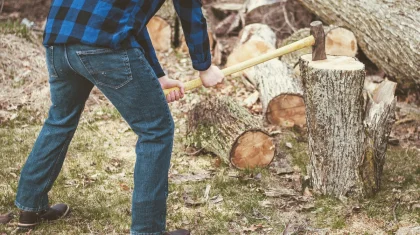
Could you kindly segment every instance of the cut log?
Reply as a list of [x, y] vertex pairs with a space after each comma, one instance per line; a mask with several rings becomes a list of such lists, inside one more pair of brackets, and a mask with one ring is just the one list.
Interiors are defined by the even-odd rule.
[[226, 66], [231, 66], [267, 52], [275, 49], [276, 41], [276, 36], [274, 32], [266, 25], [262, 24], [252, 24], [245, 27], [240, 34], [238, 44], [232, 52], [227, 59]]
[[[332, 27], [323, 27], [326, 34], [326, 54], [331, 55], [339, 55], [344, 56], [355, 57], [358, 49], [357, 45], [357, 41], [355, 35], [351, 31], [344, 28], [331, 26]], [[311, 53], [311, 48], [309, 47], [282, 56], [281, 60], [286, 63], [290, 66], [295, 67], [299, 62], [299, 58], [303, 55]], [[299, 30], [283, 41], [282, 40], [281, 46], [287, 45], [302, 39], [310, 35], [310, 28], [304, 28]]]
[[256, 117], [250, 114], [249, 111], [241, 106], [236, 102], [228, 97], [213, 97], [202, 101], [195, 106], [189, 113], [188, 118], [188, 134], [189, 142], [197, 148], [202, 148], [217, 155], [226, 163], [230, 163], [238, 169], [242, 169], [260, 167], [264, 167], [270, 164], [275, 154], [275, 147], [272, 139], [262, 128], [260, 120]]
[[262, 23], [268, 25], [276, 34], [279, 39], [282, 39], [287, 37], [298, 29], [309, 25], [314, 18], [314, 16], [299, 3], [295, 1], [275, 0], [248, 0], [245, 5], [245, 15], [244, 20], [246, 25], [257, 23]]
[[269, 123], [278, 125], [284, 127], [291, 127], [295, 125], [302, 126], [306, 124], [305, 107], [304, 103], [302, 86], [299, 78], [295, 78], [290, 68], [284, 63], [278, 60], [271, 60], [254, 67], [254, 78], [257, 84], [256, 85], [259, 91], [264, 115]]
[[365, 77], [365, 66], [353, 58], [342, 56], [328, 56], [327, 60], [317, 61], [312, 61], [311, 55], [303, 55], [300, 60], [300, 67], [305, 92], [304, 96], [306, 107], [310, 161], [309, 172], [314, 190], [319, 193], [339, 197], [353, 197], [358, 198], [375, 193], [379, 188], [382, 171], [389, 132], [393, 122], [393, 111], [395, 107], [394, 89], [390, 89], [388, 84], [382, 88], [378, 88], [371, 101], [366, 106], [363, 97], [363, 88]]
[[420, 71], [418, 66], [420, 63], [420, 10], [420, 1], [416, 0], [395, 1], [379, 0], [362, 0], [358, 1], [348, 0], [337, 1], [333, 0], [298, 0], [300, 2], [326, 22], [331, 23], [348, 28], [355, 34], [359, 45], [368, 58], [389, 75], [396, 78], [401, 84], [408, 83], [414, 84], [415, 83], [420, 84]]
[[158, 51], [164, 52], [168, 51], [171, 47], [171, 44], [172, 32], [170, 24], [167, 22], [162, 18], [158, 16], [153, 16], [150, 20], [147, 25], [147, 29], [151, 38], [152, 43], [154, 48]]

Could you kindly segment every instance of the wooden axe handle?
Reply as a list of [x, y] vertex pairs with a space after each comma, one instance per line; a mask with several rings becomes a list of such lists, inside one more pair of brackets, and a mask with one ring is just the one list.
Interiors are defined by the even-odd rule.
[[[256, 65], [267, 61], [281, 56], [301, 49], [307, 47], [311, 46], [315, 44], [315, 39], [313, 36], [309, 36], [300, 40], [262, 55], [258, 56], [226, 68], [222, 70], [223, 74], [226, 76], [230, 75]], [[185, 82], [185, 91], [191, 90], [203, 86], [200, 78]], [[174, 90], [179, 90], [178, 86], [173, 88], [165, 89], [164, 92], [165, 96]]]

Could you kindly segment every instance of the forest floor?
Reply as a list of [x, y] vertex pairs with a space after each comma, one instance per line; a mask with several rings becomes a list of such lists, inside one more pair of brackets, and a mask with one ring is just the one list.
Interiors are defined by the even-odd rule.
[[[195, 235], [206, 234], [394, 234], [399, 228], [420, 225], [420, 137], [419, 130], [420, 116], [416, 107], [414, 114], [400, 113], [392, 135], [397, 143], [389, 148], [385, 166], [382, 190], [374, 197], [358, 201], [350, 200], [339, 200], [314, 195], [308, 190], [302, 190], [302, 181], [305, 175], [308, 159], [305, 133], [298, 129], [280, 129], [281, 151], [269, 168], [249, 171], [240, 171], [222, 163], [218, 157], [198, 151], [187, 146], [185, 125], [187, 113], [201, 98], [210, 95], [229, 95], [244, 105], [244, 99], [254, 91], [244, 85], [240, 77], [229, 77], [223, 86], [210, 89], [201, 89], [188, 93], [183, 100], [170, 105], [176, 125], [175, 144], [170, 168], [167, 225], [168, 229], [187, 228]], [[115, 109], [96, 88], [87, 103], [77, 131], [69, 149], [63, 169], [50, 194], [51, 203], [64, 202], [69, 203], [73, 210], [69, 217], [57, 223], [43, 224], [28, 234], [121, 234], [129, 232], [131, 217], [131, 195], [133, 187], [133, 169], [135, 158], [134, 146], [137, 138]], [[35, 35], [17, 24], [9, 22], [0, 26], [0, 134], [0, 214], [11, 212], [18, 214], [14, 201], [20, 171], [40, 130], [49, 106], [48, 81], [44, 58], [44, 50], [40, 43], [39, 35]], [[198, 76], [193, 71], [186, 53], [173, 51], [159, 54], [162, 64], [172, 78], [188, 81]], [[0, 234], [12, 234], [16, 232], [17, 217], [0, 227]], [[258, 116], [261, 109], [257, 102], [249, 109]]]

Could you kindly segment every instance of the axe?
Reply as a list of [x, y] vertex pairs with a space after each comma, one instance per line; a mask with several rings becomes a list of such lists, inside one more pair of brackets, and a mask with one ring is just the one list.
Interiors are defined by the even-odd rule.
[[[226, 68], [222, 70], [224, 77], [264, 62], [301, 49], [307, 47], [312, 46], [312, 59], [313, 61], [326, 59], [325, 46], [325, 33], [323, 27], [322, 22], [318, 21], [315, 21], [310, 24], [310, 34], [312, 35], [295, 42], [267, 53]], [[185, 82], [185, 90], [191, 90], [203, 86], [200, 78]], [[165, 96], [174, 90], [179, 90], [178, 86], [173, 88], [165, 89], [164, 92]]]

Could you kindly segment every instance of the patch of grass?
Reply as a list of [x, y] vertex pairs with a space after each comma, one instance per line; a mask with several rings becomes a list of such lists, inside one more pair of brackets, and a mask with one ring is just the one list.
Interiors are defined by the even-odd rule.
[[335, 229], [340, 229], [346, 227], [345, 212], [344, 207], [341, 202], [337, 199], [331, 197], [324, 196], [316, 198], [315, 206], [316, 222], [317, 226], [325, 228], [325, 227], [329, 227]]
[[[289, 132], [288, 134], [287, 131], [283, 139], [282, 137], [281, 143], [280, 143], [286, 154], [288, 154], [292, 156], [292, 163], [300, 168], [302, 173], [307, 176], [307, 166], [309, 163], [310, 159], [307, 150], [307, 143], [298, 141], [294, 135], [296, 135], [292, 132]], [[291, 143], [293, 147], [290, 149], [285, 146], [287, 142]]]
[[[73, 211], [71, 216], [66, 220], [52, 224], [41, 224], [33, 234], [71, 234], [94, 233], [108, 234], [113, 233], [128, 233], [131, 219], [130, 215], [132, 180], [132, 167], [128, 167], [124, 160], [118, 160], [118, 165], [109, 155], [105, 146], [98, 144], [105, 141], [101, 136], [91, 130], [85, 125], [81, 125], [76, 133], [71, 145], [62, 171], [50, 193], [50, 203], [67, 202], [72, 206]], [[13, 204], [15, 196], [19, 173], [40, 129], [40, 126], [28, 126], [26, 127], [9, 127], [0, 129], [0, 164], [3, 168], [0, 172], [0, 186], [6, 190], [0, 190], [0, 212], [14, 211], [17, 215], [17, 210]], [[0, 226], [0, 232], [11, 233], [14, 227]]]
[[29, 29], [24, 25], [17, 21], [13, 21], [7, 20], [8, 21], [0, 22], [0, 34], [13, 34], [17, 36], [25, 39], [29, 41], [30, 42], [34, 42], [34, 38]]
[[417, 201], [420, 197], [420, 175], [417, 173], [420, 165], [420, 154], [415, 150], [405, 149], [392, 147], [388, 150], [386, 162], [384, 168], [381, 191], [378, 194], [371, 198], [363, 201], [366, 212], [370, 217], [381, 218], [388, 220], [393, 220], [393, 208], [396, 207], [395, 211], [397, 218], [403, 218], [405, 221], [420, 222], [420, 214], [418, 210], [414, 211], [409, 208], [412, 201]]

